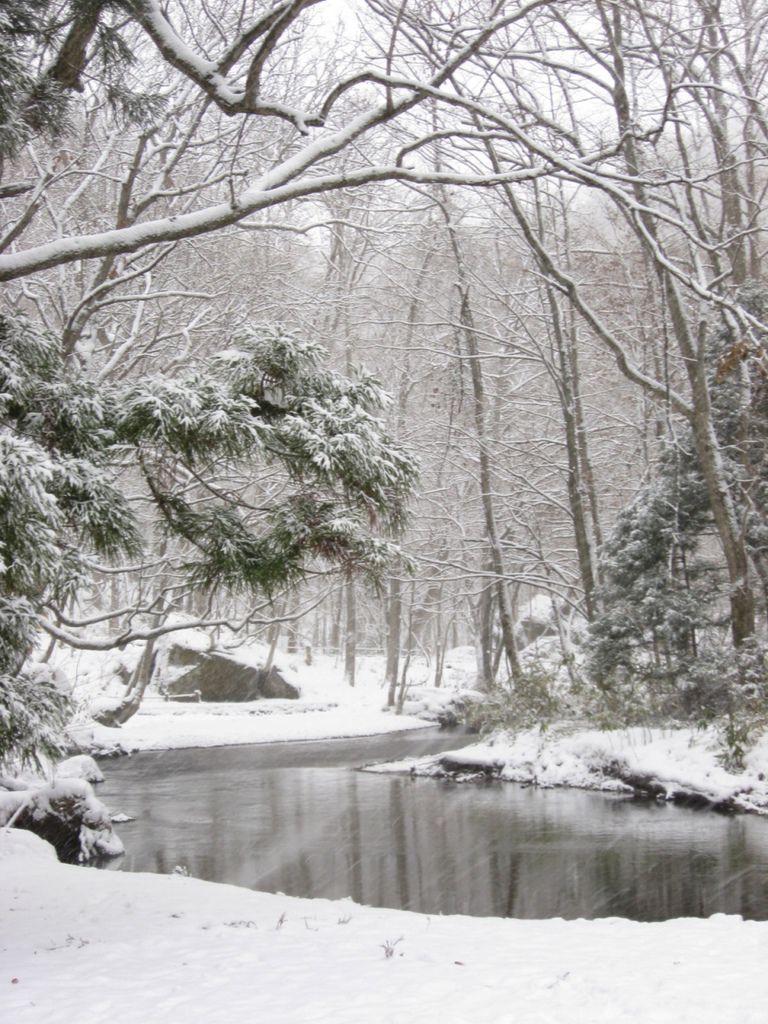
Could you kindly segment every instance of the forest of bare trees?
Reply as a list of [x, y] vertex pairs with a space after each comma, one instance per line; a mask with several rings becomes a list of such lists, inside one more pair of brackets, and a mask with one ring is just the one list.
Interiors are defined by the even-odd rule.
[[[768, 297], [762, 272], [768, 133], [768, 5], [762, 0], [291, 0], [229, 4], [212, 0], [50, 0], [34, 20], [17, 0], [0, 11], [0, 267], [4, 360], [0, 365], [0, 428], [9, 453], [0, 471], [1, 669], [11, 693], [34, 639], [96, 648], [154, 638], [186, 619], [339, 654], [353, 683], [356, 653], [385, 650], [391, 703], [415, 653], [429, 657], [438, 686], [447, 649], [474, 645], [481, 689], [526, 687], [526, 617], [546, 598], [561, 660], [628, 715], [725, 713], [764, 698], [768, 581], [768, 364], [764, 343]], [[234, 438], [246, 426], [206, 388], [229, 371], [245, 337], [261, 339], [246, 392], [261, 432], [250, 447]], [[56, 480], [58, 456], [88, 464], [124, 501], [125, 523], [109, 522], [109, 496]], [[291, 569], [260, 576], [247, 560], [265, 559], [266, 546]], [[264, 337], [293, 339], [277, 372]], [[329, 510], [321, 525], [296, 510], [298, 500]], [[98, 453], [78, 435], [104, 429]], [[391, 398], [384, 406], [375, 384], [358, 374], [372, 372]], [[45, 409], [28, 397], [44, 378]], [[115, 413], [93, 413], [106, 394]]]

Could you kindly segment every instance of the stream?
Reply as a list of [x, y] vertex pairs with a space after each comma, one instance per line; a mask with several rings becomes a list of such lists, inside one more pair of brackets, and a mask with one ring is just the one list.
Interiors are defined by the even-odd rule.
[[168, 873], [181, 866], [195, 877], [303, 897], [350, 898], [359, 903], [428, 913], [565, 919], [619, 916], [646, 922], [721, 912], [768, 920], [768, 822], [753, 816], [729, 816], [608, 794], [562, 789], [543, 790], [499, 781], [463, 784], [450, 781], [356, 772], [362, 764], [454, 749], [477, 738], [433, 729], [371, 738], [143, 753], [102, 764], [106, 780], [97, 793], [110, 809], [137, 818], [115, 827], [126, 845], [127, 855], [102, 865], [109, 869]]

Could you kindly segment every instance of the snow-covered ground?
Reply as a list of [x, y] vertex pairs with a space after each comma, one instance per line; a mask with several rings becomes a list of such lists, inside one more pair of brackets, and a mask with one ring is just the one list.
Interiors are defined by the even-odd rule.
[[501, 733], [459, 751], [378, 766], [368, 770], [412, 773], [427, 776], [449, 775], [467, 780], [481, 772], [505, 780], [548, 787], [560, 786], [619, 791], [639, 789], [660, 799], [698, 801], [727, 809], [768, 814], [768, 736], [764, 736], [746, 754], [743, 772], [727, 771], [721, 764], [722, 746], [715, 730], [633, 728], [607, 731], [554, 728], [548, 731], [528, 730], [514, 735]]
[[305, 900], [259, 893], [182, 877], [92, 871], [57, 863], [50, 847], [27, 833], [0, 833], [0, 1019], [17, 1024], [134, 1024], [235, 1024], [252, 1019], [262, 1024], [592, 1024], [764, 1024], [768, 1002], [768, 925], [722, 916], [645, 925], [619, 919], [565, 922], [439, 917], [365, 908], [347, 901]]
[[83, 749], [109, 751], [119, 745], [127, 752], [149, 750], [311, 740], [371, 735], [424, 727], [430, 723], [408, 716], [397, 716], [377, 708], [348, 703], [343, 706], [320, 706], [299, 701], [285, 702], [260, 701], [241, 704], [175, 704], [149, 698], [133, 718], [118, 729], [85, 723], [72, 728], [70, 732]]
[[[445, 668], [445, 686], [438, 690], [430, 686], [431, 666], [414, 659], [404, 713], [398, 716], [386, 708], [383, 656], [359, 657], [355, 687], [346, 683], [339, 660], [320, 655], [308, 666], [299, 655], [279, 655], [276, 664], [286, 680], [300, 691], [299, 700], [261, 700], [243, 703], [182, 703], [164, 700], [153, 686], [143, 701], [138, 713], [118, 729], [95, 724], [90, 716], [93, 709], [120, 698], [140, 650], [117, 653], [62, 650], [57, 653], [55, 666], [74, 683], [74, 697], [80, 709], [69, 733], [82, 749], [89, 752], [132, 751], [354, 737], [420, 728], [433, 723], [436, 715], [456, 694], [457, 687], [467, 691], [474, 676], [474, 651], [464, 648], [451, 653]], [[231, 652], [238, 661], [257, 667], [264, 664], [268, 655], [264, 645], [255, 643], [238, 647]], [[198, 630], [185, 630], [173, 637], [193, 650], [205, 650], [209, 639]]]
[[[436, 916], [361, 907], [349, 901], [304, 900], [209, 883], [186, 877], [96, 871], [59, 864], [48, 844], [24, 831], [0, 831], [0, 1020], [34, 1024], [138, 1022], [153, 1024], [228, 1024], [248, 1019], [285, 1024], [401, 1024], [622, 1024], [764, 1024], [768, 1002], [768, 925], [725, 916], [644, 924], [618, 919], [591, 921], [528, 921]], [[384, 712], [381, 661], [363, 662], [354, 691], [344, 684], [337, 666], [322, 660], [312, 666], [283, 660], [282, 670], [302, 691], [299, 701], [270, 701], [241, 705], [170, 704], [151, 694], [138, 716], [116, 731], [88, 724], [88, 701], [114, 690], [117, 666], [91, 655], [77, 671], [82, 710], [77, 728], [101, 746], [117, 738], [126, 750], [362, 735], [423, 725], [423, 720]], [[713, 801], [731, 796], [749, 809], [767, 807], [768, 742], [749, 752], [747, 772], [735, 777], [720, 767], [713, 735], [688, 731], [565, 732], [556, 729], [488, 739], [458, 754], [468, 772], [490, 769], [503, 778], [545, 784], [616, 788], [621, 774], [654, 778], [668, 795], [685, 787], [708, 794]], [[426, 665], [406, 710], [433, 714], [442, 697], [430, 689]], [[454, 654], [450, 682], [466, 685], [473, 672], [469, 651]], [[394, 767], [430, 772], [438, 769], [436, 758]], [[71, 775], [84, 771], [79, 761], [66, 769]]]

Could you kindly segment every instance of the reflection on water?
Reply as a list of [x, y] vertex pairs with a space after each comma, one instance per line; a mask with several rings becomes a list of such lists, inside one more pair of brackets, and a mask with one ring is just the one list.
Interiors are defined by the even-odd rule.
[[646, 921], [723, 912], [768, 920], [768, 822], [752, 817], [733, 817], [575, 790], [540, 790], [501, 783], [466, 784], [359, 773], [353, 765], [458, 746], [457, 738], [431, 732], [355, 741], [180, 751], [140, 755], [106, 765], [107, 782], [98, 791], [111, 809], [134, 815], [138, 820], [118, 827], [129, 853], [109, 867], [166, 873], [182, 864], [196, 877], [300, 896], [336, 898], [348, 896], [360, 903], [434, 913], [529, 918], [622, 916]]

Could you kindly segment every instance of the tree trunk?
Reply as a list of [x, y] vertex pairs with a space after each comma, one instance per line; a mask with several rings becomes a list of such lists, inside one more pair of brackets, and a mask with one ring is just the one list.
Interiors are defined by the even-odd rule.
[[346, 607], [344, 650], [344, 675], [346, 681], [351, 687], [355, 687], [356, 671], [357, 623], [356, 592], [353, 580], [348, 580], [345, 587]]
[[409, 603], [407, 630], [407, 643], [406, 652], [401, 671], [400, 683], [397, 695], [396, 712], [398, 715], [402, 714], [403, 707], [407, 690], [408, 680], [408, 672], [410, 665], [414, 643], [414, 584], [412, 583], [410, 588], [411, 592], [411, 599]]
[[389, 592], [387, 606], [387, 657], [386, 661], [387, 707], [394, 707], [396, 700], [401, 640], [401, 619], [402, 605], [401, 582], [399, 578], [391, 577], [389, 584]]
[[151, 680], [154, 668], [156, 655], [156, 639], [153, 637], [146, 641], [143, 651], [129, 680], [126, 690], [126, 695], [117, 706], [104, 710], [94, 715], [94, 720], [109, 727], [116, 727], [122, 725], [135, 715], [139, 708], [147, 687]]
[[750, 581], [750, 567], [744, 532], [738, 521], [736, 510], [726, 477], [719, 445], [713, 428], [709, 406], [709, 398], [706, 382], [702, 381], [698, 389], [692, 424], [697, 453], [707, 488], [709, 501], [728, 571], [731, 630], [734, 645], [739, 646], [754, 634], [756, 617], [754, 593]]
[[493, 595], [491, 586], [484, 585], [480, 593], [476, 610], [476, 629], [475, 627], [478, 678], [478, 688], [488, 693], [493, 689], [495, 677], [493, 659]]
[[456, 268], [459, 299], [459, 320], [466, 347], [472, 385], [474, 423], [477, 438], [481, 500], [492, 571], [495, 578], [494, 585], [503, 644], [509, 671], [513, 682], [520, 678], [521, 672], [514, 632], [514, 620], [506, 575], [503, 552], [494, 505], [493, 477], [486, 430], [486, 404], [482, 365], [470, 297], [469, 283], [457, 234], [452, 222], [448, 206], [442, 201], [440, 207], [445, 219]]
[[281, 623], [278, 621], [273, 621], [269, 627], [269, 646], [267, 659], [265, 668], [268, 672], [272, 667], [277, 648], [281, 630]]
[[560, 401], [565, 437], [568, 468], [567, 473], [567, 488], [579, 568], [584, 596], [584, 607], [588, 621], [593, 621], [596, 612], [595, 571], [596, 556], [592, 546], [585, 506], [585, 486], [581, 470], [581, 456], [576, 415], [576, 381], [572, 375], [573, 364], [568, 356], [566, 338], [564, 333], [560, 309], [551, 284], [547, 283], [546, 290], [559, 369], [559, 378], [556, 383]]

